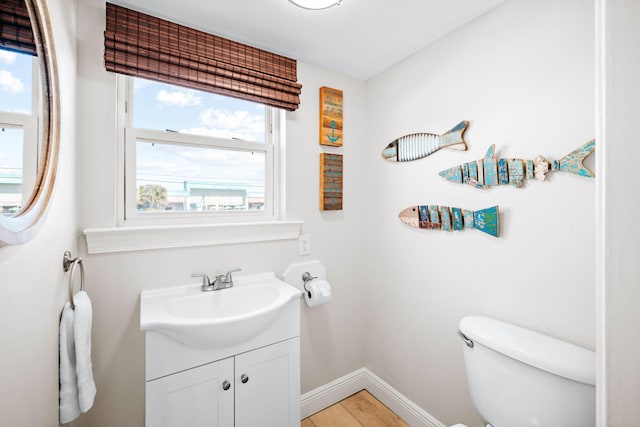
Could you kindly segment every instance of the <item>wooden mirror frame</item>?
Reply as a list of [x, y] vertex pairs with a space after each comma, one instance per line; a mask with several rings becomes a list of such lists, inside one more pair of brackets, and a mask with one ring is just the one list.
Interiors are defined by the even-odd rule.
[[57, 68], [53, 37], [53, 32], [50, 21], [46, 0], [25, 0], [29, 13], [39, 60], [42, 89], [42, 95], [41, 100], [43, 109], [42, 120], [42, 133], [39, 164], [35, 184], [30, 196], [17, 216], [9, 217], [0, 216], [0, 245], [15, 245], [24, 243], [32, 239], [37, 233], [46, 215], [47, 209], [50, 203], [56, 177], [59, 151], [59, 98]]

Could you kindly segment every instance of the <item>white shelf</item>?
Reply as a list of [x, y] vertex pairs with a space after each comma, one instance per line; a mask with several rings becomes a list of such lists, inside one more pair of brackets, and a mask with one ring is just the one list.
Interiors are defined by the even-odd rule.
[[87, 244], [88, 254], [106, 253], [171, 248], [233, 244], [298, 239], [303, 221], [275, 221], [273, 222], [262, 222], [231, 224], [209, 224], [170, 226], [122, 227], [95, 229], [87, 229], [83, 231]]

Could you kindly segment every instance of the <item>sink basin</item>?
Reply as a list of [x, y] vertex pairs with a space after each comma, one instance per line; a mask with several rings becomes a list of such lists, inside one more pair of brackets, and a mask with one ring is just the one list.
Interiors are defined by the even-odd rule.
[[200, 284], [141, 291], [140, 327], [142, 331], [157, 331], [183, 344], [198, 348], [223, 348], [238, 345], [256, 336], [266, 329], [277, 317], [286, 304], [299, 298], [301, 291], [275, 277], [274, 273], [264, 273], [254, 275], [234, 278], [234, 287], [202, 293]]

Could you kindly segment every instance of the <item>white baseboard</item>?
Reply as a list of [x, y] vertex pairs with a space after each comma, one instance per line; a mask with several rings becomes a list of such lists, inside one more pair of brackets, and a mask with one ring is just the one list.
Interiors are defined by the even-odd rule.
[[366, 368], [361, 368], [333, 381], [308, 392], [301, 396], [301, 418], [305, 418], [328, 407], [361, 390], [366, 389], [369, 382]]
[[362, 368], [306, 393], [301, 396], [301, 418], [305, 418], [332, 405], [361, 390], [365, 389], [399, 416], [412, 427], [447, 427], [403, 395], [383, 380], [366, 368]]

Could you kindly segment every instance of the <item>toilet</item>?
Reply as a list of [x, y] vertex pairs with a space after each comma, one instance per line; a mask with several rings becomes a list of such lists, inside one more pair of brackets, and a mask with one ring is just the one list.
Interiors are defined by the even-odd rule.
[[[458, 332], [463, 341], [463, 352], [469, 390], [472, 402], [489, 427], [595, 427], [595, 352], [536, 332], [487, 317], [472, 316], [463, 318], [460, 322]], [[451, 427], [466, 427], [462, 423]]]

